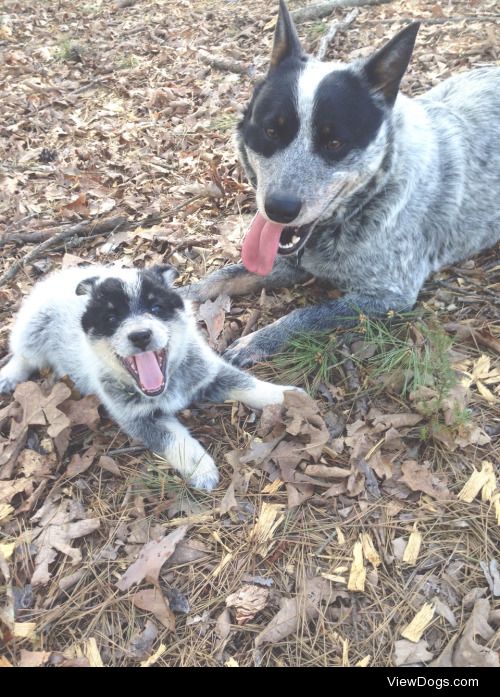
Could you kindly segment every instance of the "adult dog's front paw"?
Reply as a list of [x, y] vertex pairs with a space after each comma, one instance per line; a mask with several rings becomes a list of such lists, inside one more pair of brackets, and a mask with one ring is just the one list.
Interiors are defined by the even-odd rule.
[[285, 343], [277, 326], [280, 320], [271, 325], [237, 340], [224, 352], [223, 357], [234, 365], [244, 368], [266, 359], [280, 350]]

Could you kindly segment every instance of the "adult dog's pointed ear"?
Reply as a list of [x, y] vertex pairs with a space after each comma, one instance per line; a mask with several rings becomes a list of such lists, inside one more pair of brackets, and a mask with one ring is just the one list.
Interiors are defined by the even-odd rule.
[[414, 22], [401, 31], [391, 40], [371, 57], [368, 60], [364, 66], [364, 72], [372, 89], [384, 96], [388, 104], [392, 106], [396, 100], [401, 80], [405, 72], [411, 57], [420, 23]]
[[85, 279], [78, 284], [75, 290], [76, 295], [89, 295], [95, 287], [98, 278], [99, 277], [96, 276]]
[[156, 276], [167, 286], [171, 286], [178, 277], [179, 273], [175, 268], [170, 265], [164, 264], [160, 264], [149, 268], [148, 270]]
[[285, 59], [290, 56], [300, 56], [304, 54], [291, 16], [284, 0], [280, 0], [279, 5], [279, 13], [276, 25], [270, 65], [270, 71], [276, 68]]

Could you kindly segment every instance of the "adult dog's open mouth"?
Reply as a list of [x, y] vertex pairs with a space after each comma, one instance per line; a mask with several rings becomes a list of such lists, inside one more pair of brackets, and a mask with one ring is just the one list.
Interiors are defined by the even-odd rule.
[[280, 235], [278, 250], [277, 250], [280, 255], [286, 255], [293, 254], [299, 251], [305, 244], [314, 227], [314, 223], [298, 227], [284, 227]]
[[167, 352], [165, 348], [160, 351], [150, 351], [139, 353], [125, 357], [120, 357], [121, 363], [134, 379], [140, 390], [147, 396], [156, 396], [160, 394], [164, 391], [166, 384], [166, 376]]
[[282, 224], [269, 221], [257, 212], [244, 239], [242, 249], [242, 260], [245, 267], [248, 271], [261, 275], [266, 275], [271, 272], [276, 255], [288, 255], [297, 252], [306, 242], [315, 225], [314, 224], [298, 227], [286, 227]]

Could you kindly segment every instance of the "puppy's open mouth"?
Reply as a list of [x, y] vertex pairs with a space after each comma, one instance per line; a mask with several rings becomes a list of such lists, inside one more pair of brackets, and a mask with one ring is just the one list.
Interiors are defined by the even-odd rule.
[[166, 349], [159, 351], [149, 351], [136, 354], [126, 357], [120, 357], [121, 363], [134, 379], [140, 390], [147, 396], [156, 396], [160, 394], [164, 391], [166, 384], [166, 379], [165, 375], [166, 371], [167, 355]]
[[305, 245], [314, 226], [314, 224], [297, 227], [285, 227], [282, 231], [279, 238], [278, 253], [281, 255], [287, 255], [296, 253]]

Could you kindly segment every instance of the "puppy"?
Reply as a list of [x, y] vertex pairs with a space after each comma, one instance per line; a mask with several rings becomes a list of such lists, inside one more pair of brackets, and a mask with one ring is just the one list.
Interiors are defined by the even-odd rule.
[[164, 456], [196, 488], [211, 490], [218, 482], [218, 470], [212, 458], [175, 417], [174, 413], [195, 401], [238, 400], [251, 407], [259, 409], [270, 403], [282, 403], [284, 391], [290, 388], [261, 381], [226, 363], [208, 347], [198, 332], [189, 306], [171, 286], [176, 271], [167, 266], [156, 266], [146, 270], [99, 266], [87, 266], [59, 271], [37, 284], [22, 305], [10, 337], [11, 359], [0, 372], [0, 392], [10, 391], [37, 370], [51, 367], [58, 378], [68, 374], [82, 394], [95, 393], [116, 421], [129, 436], [139, 439], [150, 449]]
[[254, 363], [282, 349], [296, 333], [331, 329], [355, 324], [360, 313], [374, 315], [411, 309], [426, 278], [437, 269], [468, 257], [500, 240], [500, 68], [483, 68], [452, 77], [415, 100], [398, 94], [400, 83], [411, 56], [419, 24], [411, 24], [368, 59], [348, 64], [320, 61], [304, 53], [285, 3], [281, 1], [268, 76], [255, 90], [237, 132], [240, 159], [256, 192], [258, 212], [243, 242], [242, 264], [225, 267], [190, 288], [192, 296], [202, 300], [224, 293], [234, 295], [302, 283], [313, 276], [346, 292], [342, 298], [291, 312], [274, 323], [233, 343], [224, 356], [240, 367]]

